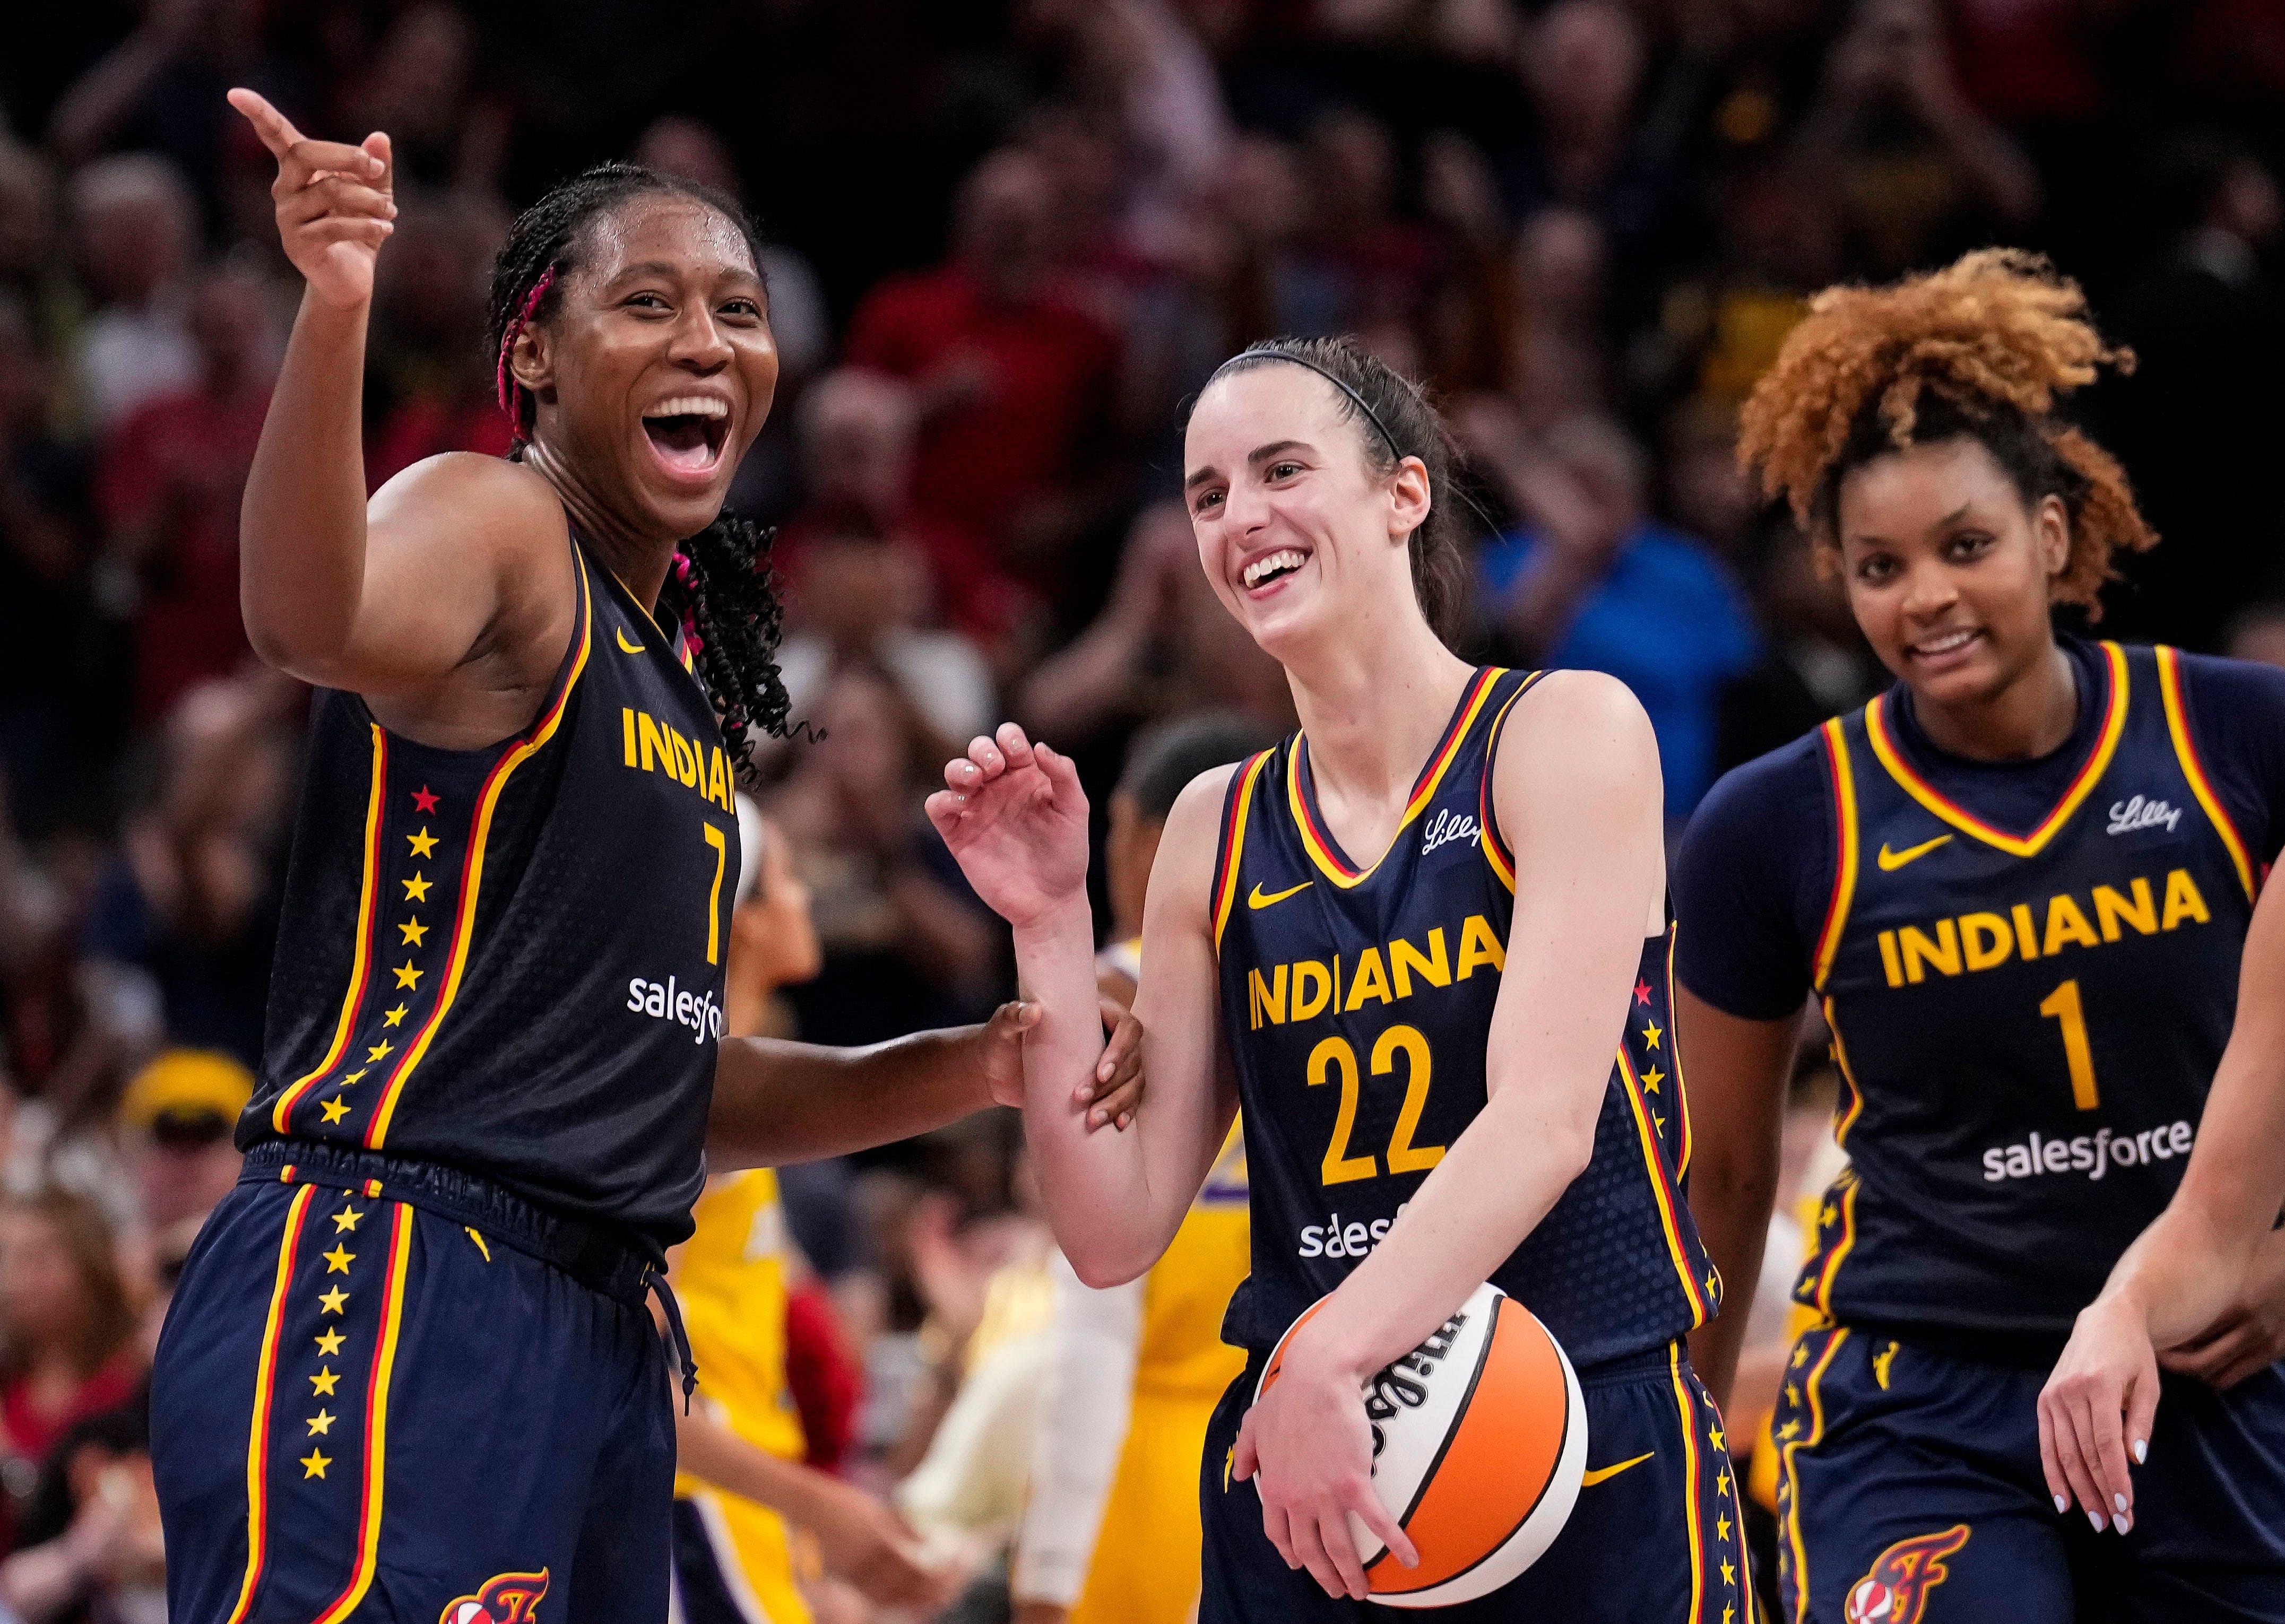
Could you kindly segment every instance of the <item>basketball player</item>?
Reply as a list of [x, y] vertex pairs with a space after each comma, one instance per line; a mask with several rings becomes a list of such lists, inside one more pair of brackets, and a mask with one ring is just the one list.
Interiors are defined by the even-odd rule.
[[666, 1247], [687, 1237], [707, 1152], [723, 1167], [834, 1153], [921, 1131], [988, 1102], [1029, 1016], [848, 1054], [721, 1037], [723, 938], [738, 853], [730, 783], [754, 727], [782, 726], [774, 600], [756, 566], [758, 534], [721, 514], [724, 490], [768, 407], [776, 372], [752, 237], [738, 213], [703, 190], [611, 165], [554, 191], [517, 221], [495, 271], [493, 336], [517, 454], [429, 459], [365, 499], [360, 435], [363, 355], [376, 257], [394, 216], [386, 136], [355, 145], [307, 140], [258, 96], [232, 98], [279, 160], [278, 224], [307, 286], [245, 495], [243, 602], [252, 645], [271, 663], [318, 686], [258, 1087], [239, 1126], [246, 1169], [189, 1256], [154, 1364], [152, 1455], [167, 1527], [170, 1616], [191, 1621], [444, 1617], [458, 1624], [658, 1620], [667, 1598], [673, 1439], [665, 1359], [645, 1305]]
[[[1820, 1000], [1843, 1084], [1834, 1130], [1850, 1162], [1825, 1200], [1796, 1294], [1819, 1318], [1794, 1347], [1777, 1408], [1783, 1585], [1796, 1620], [2071, 1620], [2100, 1599], [2124, 1619], [2285, 1619], [2285, 1534], [2271, 1510], [2285, 1495], [2285, 1376], [2265, 1366], [2228, 1392], [2179, 1383], [2177, 1437], [2118, 1539], [2097, 1541], [2119, 1508], [2067, 1517], [2042, 1479], [2035, 1396], [2074, 1316], [2179, 1178], [2228, 1025], [2256, 879], [2285, 840], [2285, 676], [2268, 669], [2057, 636], [2053, 606], [2093, 607], [2117, 553], [2153, 544], [2116, 462], [2058, 415], [2059, 402], [2111, 359], [2076, 287], [2031, 255], [1990, 250], [1889, 287], [1828, 289], [1794, 333], [1745, 410], [1741, 451], [1794, 506], [1896, 686], [1868, 705], [1727, 776], [1697, 813], [1677, 859], [1678, 1012], [1700, 1126], [1695, 1208], [1717, 1263], [1750, 1271], [1768, 1222], [1785, 1079], [1804, 996]], [[1725, 1381], [1742, 1327], [1717, 1320], [1704, 1365]]]
[[[1248, 1268], [1247, 1193], [1243, 1142], [1234, 1132], [1165, 1253], [1142, 1279], [1096, 1291], [1080, 1283], [1063, 1259], [1055, 1259], [1054, 1349], [1033, 1449], [1031, 1489], [1010, 1577], [1018, 1624], [1186, 1624], [1197, 1601], [1201, 1532], [1196, 1489], [1205, 1433], [1218, 1400], [1243, 1367], [1244, 1355], [1220, 1340], [1221, 1317]], [[1114, 940], [1097, 955], [1098, 991], [1123, 1010], [1135, 995], [1147, 882], [1168, 817], [1181, 791], [1200, 773], [1244, 759], [1273, 741], [1265, 726], [1242, 717], [1210, 715], [1166, 724], [1137, 738], [1111, 801], [1104, 863]]]
[[[1417, 1553], [1374, 1497], [1361, 1383], [1429, 1336], [1488, 1277], [1541, 1315], [1579, 1365], [1597, 1452], [1571, 1523], [1522, 1579], [1450, 1614], [1465, 1619], [1715, 1620], [1744, 1604], [1735, 1502], [1717, 1414], [1690, 1372], [1678, 1338], [1704, 1317], [1716, 1289], [1677, 1192], [1688, 1144], [1668, 1027], [1659, 765], [1647, 719], [1621, 685], [1589, 672], [1530, 677], [1458, 660], [1434, 630], [1450, 542], [1449, 442], [1416, 388], [1346, 340], [1256, 345], [1205, 385], [1186, 433], [1186, 490], [1203, 568], [1227, 607], [1286, 671], [1304, 728], [1286, 744], [1194, 781], [1173, 807], [1149, 888], [1137, 1008], [1151, 1032], [1151, 1094], [1117, 1149], [1088, 1139], [1063, 1097], [1097, 1058], [1084, 799], [1068, 759], [1007, 726], [952, 765], [930, 809], [980, 895], [1012, 922], [1024, 982], [1046, 1011], [1026, 1041], [1027, 1128], [1056, 1233], [1080, 1278], [1098, 1286], [1135, 1277], [1164, 1251], [1206, 1177], [1243, 1101], [1253, 1268], [1224, 1326], [1250, 1360], [1208, 1428], [1204, 1475], [1203, 1623], [1376, 1617], [1346, 1518], [1354, 1512], [1409, 1564]], [[1263, 1353], [1322, 1296], [1325, 1305], [1287, 1342], [1280, 1383], [1249, 1408]]]

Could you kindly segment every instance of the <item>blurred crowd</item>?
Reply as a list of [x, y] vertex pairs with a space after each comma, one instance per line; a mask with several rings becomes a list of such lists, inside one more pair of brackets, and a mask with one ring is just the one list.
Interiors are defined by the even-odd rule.
[[[237, 506], [297, 291], [271, 224], [271, 162], [221, 94], [250, 84], [314, 135], [394, 137], [402, 216], [381, 262], [365, 401], [371, 483], [436, 451], [506, 447], [481, 339], [487, 266], [514, 208], [586, 162], [627, 155], [741, 194], [776, 243], [766, 268], [783, 382], [733, 500], [775, 525], [795, 710], [822, 739], [774, 747], [757, 790], [784, 877], [815, 920], [817, 973], [773, 994], [768, 1024], [838, 1044], [977, 1016], [1009, 989], [1006, 944], [919, 814], [928, 781], [956, 741], [1010, 715], [1072, 752], [1100, 809], [1138, 730], [1212, 706], [1273, 730], [1292, 721], [1282, 676], [1222, 612], [1199, 572], [1178, 495], [1182, 405], [1221, 359], [1254, 338], [1348, 331], [1437, 392], [1464, 450], [1474, 549], [1465, 653], [1509, 663], [1592, 665], [1630, 683], [1659, 731], [1669, 820], [1682, 819], [1721, 770], [1865, 697], [1879, 679], [1833, 588], [1732, 461], [1735, 410], [1812, 292], [1838, 279], [1884, 279], [1993, 241], [2050, 252], [2141, 365], [2093, 394], [2093, 428], [2124, 459], [2167, 543], [2113, 591], [2108, 630], [2285, 662], [2284, 497], [2269, 474], [2285, 328], [2278, 278], [2285, 133], [2285, 4], [2259, 0], [787, 0], [653, 10], [623, 0], [536, 11], [489, 0], [90, 0], [0, 51], [0, 1606], [24, 1620], [164, 1616], [137, 1391], [169, 1282], [200, 1216], [235, 1174], [226, 1129], [257, 1056], [305, 694], [251, 663], [238, 616]], [[978, 1119], [930, 1142], [788, 1176], [788, 1218], [838, 1327], [850, 1410], [831, 1467], [883, 1487], [915, 1469], [1007, 1298], [1004, 1266], [1040, 1258], [1012, 1122]]]

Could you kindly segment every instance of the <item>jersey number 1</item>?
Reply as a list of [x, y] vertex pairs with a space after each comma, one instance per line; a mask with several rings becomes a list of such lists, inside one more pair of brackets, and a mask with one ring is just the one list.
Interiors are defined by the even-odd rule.
[[2040, 1015], [2059, 1021], [2075, 1104], [2080, 1111], [2096, 1109], [2100, 1100], [2078, 982], [2074, 978], [2064, 981], [2038, 1006]]

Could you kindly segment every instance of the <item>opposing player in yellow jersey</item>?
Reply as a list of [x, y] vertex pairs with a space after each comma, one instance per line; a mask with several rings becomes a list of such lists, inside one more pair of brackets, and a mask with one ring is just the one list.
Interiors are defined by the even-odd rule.
[[[1084, 1286], [1058, 1257], [1054, 1354], [1033, 1452], [1030, 1503], [1017, 1549], [1011, 1588], [1020, 1624], [1182, 1624], [1197, 1604], [1201, 1536], [1197, 1486], [1205, 1429], [1221, 1394], [1243, 1367], [1243, 1353], [1221, 1342], [1222, 1315], [1249, 1267], [1250, 1231], [1243, 1140], [1235, 1130], [1167, 1251], [1142, 1280], [1098, 1291]], [[1265, 728], [1237, 716], [1207, 716], [1167, 725], [1138, 739], [1111, 802], [1106, 863], [1114, 942], [1097, 956], [1098, 987], [1106, 1001], [1128, 1008], [1137, 988], [1142, 899], [1166, 816], [1184, 785], [1201, 773], [1245, 758], [1275, 741]]]

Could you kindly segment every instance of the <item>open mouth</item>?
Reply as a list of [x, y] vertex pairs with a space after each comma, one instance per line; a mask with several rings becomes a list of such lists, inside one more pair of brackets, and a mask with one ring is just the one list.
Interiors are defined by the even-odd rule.
[[644, 431], [660, 461], [673, 474], [701, 478], [711, 473], [719, 460], [730, 425], [730, 411], [726, 402], [710, 396], [686, 396], [664, 401], [656, 411], [642, 417]]
[[1285, 549], [1254, 559], [1245, 567], [1242, 577], [1245, 586], [1249, 592], [1257, 590], [1297, 571], [1308, 555], [1296, 549]]
[[1936, 660], [1959, 653], [1975, 641], [1981, 634], [1975, 628], [1962, 628], [1931, 635], [1909, 644], [1910, 652], [1923, 660]]

